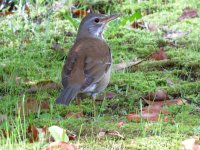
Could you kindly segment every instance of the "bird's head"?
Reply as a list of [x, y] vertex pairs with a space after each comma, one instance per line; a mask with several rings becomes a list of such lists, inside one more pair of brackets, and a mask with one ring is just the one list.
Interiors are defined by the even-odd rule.
[[101, 14], [90, 13], [88, 16], [84, 17], [80, 24], [78, 32], [77, 39], [83, 38], [90, 37], [96, 38], [103, 39], [102, 34], [103, 30], [107, 23], [119, 17], [120, 15], [117, 14], [113, 15], [108, 15], [110, 16]]

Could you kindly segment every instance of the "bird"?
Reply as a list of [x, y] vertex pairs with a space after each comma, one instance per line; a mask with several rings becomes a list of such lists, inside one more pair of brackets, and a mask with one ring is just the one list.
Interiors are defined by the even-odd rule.
[[108, 22], [112, 21], [120, 16], [119, 14], [108, 15], [95, 13], [91, 11], [88, 15], [83, 18], [79, 26], [77, 35], [74, 44], [70, 50], [66, 58], [62, 71], [62, 81], [63, 88], [61, 92], [59, 97], [57, 98], [56, 103], [65, 105], [69, 105], [72, 100], [80, 93], [85, 93], [91, 96], [94, 101], [97, 95], [104, 90], [107, 86], [110, 80], [111, 73], [112, 59], [111, 51], [103, 36], [103, 32]]

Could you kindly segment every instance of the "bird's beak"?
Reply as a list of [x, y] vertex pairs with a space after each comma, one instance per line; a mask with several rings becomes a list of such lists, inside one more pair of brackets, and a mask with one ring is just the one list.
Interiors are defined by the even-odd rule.
[[115, 14], [113, 15], [107, 16], [101, 19], [100, 21], [106, 23], [110, 22], [110, 21], [114, 20], [120, 16], [122, 15], [118, 14]]

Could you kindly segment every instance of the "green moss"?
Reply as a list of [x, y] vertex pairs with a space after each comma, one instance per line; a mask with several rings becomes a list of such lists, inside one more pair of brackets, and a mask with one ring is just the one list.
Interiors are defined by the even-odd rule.
[[[50, 101], [50, 110], [42, 110], [37, 113], [33, 113], [20, 121], [16, 111], [16, 106], [18, 102], [23, 100], [24, 93], [30, 86], [25, 82], [30, 81], [36, 82], [44, 80], [51, 80], [60, 84], [61, 78], [61, 71], [65, 56], [73, 44], [77, 30], [69, 19], [63, 19], [68, 13], [61, 10], [50, 15], [45, 5], [39, 3], [37, 8], [33, 7], [31, 10], [31, 15], [29, 19], [17, 13], [7, 17], [0, 17], [0, 23], [1, 27], [0, 32], [1, 39], [0, 40], [0, 100], [0, 112], [8, 116], [7, 121], [0, 125], [1, 129], [9, 126], [9, 128], [14, 129], [12, 140], [13, 147], [20, 145], [19, 139], [21, 132], [21, 125], [25, 128], [29, 123], [33, 123], [38, 127], [57, 125], [65, 128], [75, 133], [80, 136], [79, 142], [81, 148], [102, 149], [180, 149], [180, 144], [182, 140], [194, 135], [199, 135], [200, 114], [198, 110], [200, 99], [199, 93], [200, 85], [199, 79], [200, 73], [200, 56], [199, 29], [200, 17], [178, 21], [178, 17], [182, 14], [182, 9], [186, 7], [197, 8], [198, 0], [183, 0], [177, 1], [173, 0], [167, 1], [156, 0], [146, 1], [139, 3], [135, 2], [130, 5], [130, 1], [117, 1], [112, 5], [109, 4], [105, 6], [93, 5], [103, 11], [111, 13], [115, 12], [120, 13], [132, 14], [139, 8], [144, 16], [142, 19], [146, 22], [158, 24], [160, 32], [150, 32], [144, 29], [136, 29], [130, 30], [120, 26], [119, 21], [111, 22], [104, 33], [106, 40], [109, 44], [113, 54], [113, 63], [127, 62], [136, 58], [143, 58], [156, 51], [163, 46], [168, 56], [168, 60], [160, 61], [147, 60], [136, 66], [134, 66], [122, 71], [113, 72], [111, 81], [105, 93], [109, 91], [115, 92], [118, 95], [112, 99], [105, 99], [104, 101], [96, 103], [97, 116], [93, 118], [93, 107], [89, 96], [81, 102], [81, 107], [78, 107], [75, 101], [68, 106], [55, 105], [55, 100], [58, 95], [60, 90], [47, 90], [39, 91], [33, 94], [25, 93], [25, 99], [29, 96], [38, 101]], [[150, 122], [142, 120], [141, 122], [128, 122], [126, 117], [129, 112], [135, 112], [139, 110], [141, 104], [140, 97], [161, 88], [166, 91], [171, 98], [187, 99], [191, 104], [186, 104], [179, 106], [172, 106], [167, 108], [171, 113], [169, 122], [160, 121], [158, 122]], [[171, 41], [164, 39], [162, 29], [186, 32], [189, 31], [189, 34]], [[114, 137], [107, 135], [103, 140], [99, 140], [97, 136], [101, 128], [110, 131], [118, 131], [126, 138], [122, 140], [118, 137]], [[80, 118], [67, 118], [65, 115], [71, 112], [77, 113], [83, 110], [84, 116]], [[37, 16], [41, 16], [43, 20], [41, 24], [37, 24], [34, 19]], [[58, 50], [51, 47], [54, 42], [58, 42], [59, 46]], [[120, 127], [116, 126], [117, 122], [124, 121], [124, 126]], [[6, 146], [5, 138], [1, 138], [0, 143]], [[77, 19], [73, 22], [78, 25], [81, 19]], [[171, 80], [172, 84], [169, 84], [167, 80]], [[20, 132], [16, 131], [20, 125]], [[30, 149], [35, 146], [30, 147], [26, 141]]]

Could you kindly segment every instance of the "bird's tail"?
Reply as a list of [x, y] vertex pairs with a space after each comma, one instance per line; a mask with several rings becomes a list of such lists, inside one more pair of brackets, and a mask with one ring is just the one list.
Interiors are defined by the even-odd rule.
[[57, 98], [56, 102], [60, 104], [69, 105], [69, 104], [71, 101], [72, 100], [73, 100], [78, 93], [80, 89], [80, 87], [75, 86], [73, 87], [65, 87], [58, 98]]

